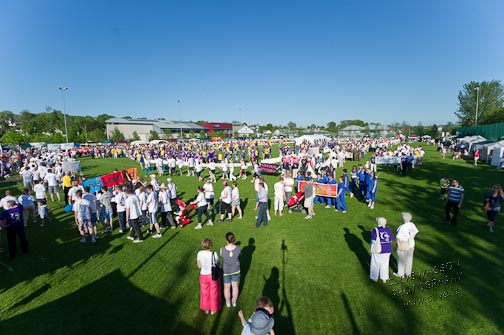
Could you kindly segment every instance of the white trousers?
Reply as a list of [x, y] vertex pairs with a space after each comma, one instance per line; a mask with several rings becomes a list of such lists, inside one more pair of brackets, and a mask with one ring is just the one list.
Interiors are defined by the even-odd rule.
[[413, 256], [414, 252], [414, 248], [409, 249], [411, 250], [405, 251], [397, 251], [398, 261], [398, 269], [397, 274], [401, 277], [405, 275], [410, 277], [412, 270]]
[[383, 253], [377, 254], [371, 253], [370, 272], [370, 277], [373, 281], [377, 281], [379, 278], [385, 281], [389, 279], [389, 261], [391, 253]]
[[277, 210], [283, 211], [283, 197], [276, 197], [275, 195], [274, 200], [274, 211], [279, 211]]

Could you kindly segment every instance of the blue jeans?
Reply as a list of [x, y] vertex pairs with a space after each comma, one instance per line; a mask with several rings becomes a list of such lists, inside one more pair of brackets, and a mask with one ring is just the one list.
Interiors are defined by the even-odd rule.
[[268, 203], [266, 202], [260, 202], [259, 205], [259, 209], [256, 224], [257, 229], [260, 226], [262, 222], [264, 226], [267, 226], [268, 223], [267, 212]]

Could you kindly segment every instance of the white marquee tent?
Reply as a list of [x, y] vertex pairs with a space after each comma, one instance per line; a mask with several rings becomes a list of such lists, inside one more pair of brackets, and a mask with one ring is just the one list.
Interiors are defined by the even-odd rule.
[[303, 136], [296, 138], [295, 141], [296, 145], [298, 145], [304, 142], [309, 142], [307, 143], [313, 144], [317, 142], [326, 141], [328, 141], [332, 139], [324, 135], [303, 135]]

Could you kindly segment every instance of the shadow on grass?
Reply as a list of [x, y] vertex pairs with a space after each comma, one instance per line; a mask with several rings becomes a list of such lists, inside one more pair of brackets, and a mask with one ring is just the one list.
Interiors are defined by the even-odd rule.
[[347, 244], [349, 248], [356, 256], [360, 263], [361, 267], [366, 275], [370, 274], [369, 273], [370, 263], [370, 255], [364, 245], [363, 241], [349, 230], [349, 228], [344, 228], [344, 237]]
[[31, 332], [42, 335], [49, 334], [131, 334], [135, 333], [154, 334], [192, 334], [197, 335], [202, 333], [195, 326], [183, 323], [176, 319], [176, 313], [169, 313], [176, 310], [181, 301], [168, 302], [151, 295], [139, 289], [130, 282], [118, 269], [111, 273], [78, 290], [71, 294], [24, 313], [2, 321], [0, 328], [0, 334], [19, 334]]

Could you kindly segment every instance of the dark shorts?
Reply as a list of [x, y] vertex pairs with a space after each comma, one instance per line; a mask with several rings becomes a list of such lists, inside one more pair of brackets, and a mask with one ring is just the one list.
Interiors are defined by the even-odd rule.
[[487, 212], [487, 216], [488, 220], [494, 222], [498, 213], [500, 212], [496, 210], [490, 210], [490, 208]]
[[226, 212], [230, 212], [230, 204], [226, 203], [222, 201], [220, 203], [220, 212], [221, 214], [225, 214]]

